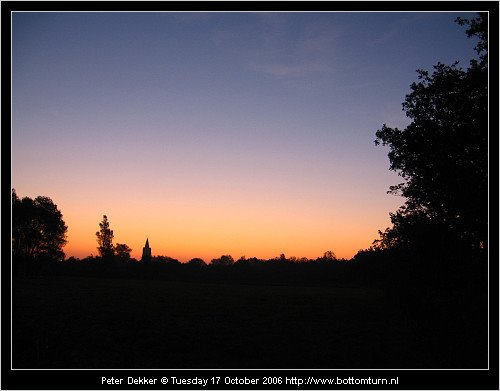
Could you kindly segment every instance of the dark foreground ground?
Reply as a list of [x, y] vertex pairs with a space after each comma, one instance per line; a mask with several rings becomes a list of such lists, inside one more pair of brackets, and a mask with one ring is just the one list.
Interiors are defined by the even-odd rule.
[[483, 368], [487, 366], [487, 330], [486, 295], [474, 298], [460, 290], [440, 292], [414, 290], [401, 295], [394, 291], [373, 287], [252, 285], [70, 277], [47, 277], [15, 278], [13, 284], [13, 368], [291, 368]]

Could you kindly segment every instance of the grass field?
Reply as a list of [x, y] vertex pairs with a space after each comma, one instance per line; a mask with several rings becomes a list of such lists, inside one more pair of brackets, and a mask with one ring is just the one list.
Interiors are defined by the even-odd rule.
[[22, 368], [312, 368], [465, 368], [486, 366], [486, 318], [482, 306], [455, 311], [444, 311], [458, 297], [453, 294], [425, 302], [425, 296], [408, 301], [395, 300], [381, 289], [343, 286], [272, 286], [70, 277], [15, 278], [13, 285], [13, 368]]

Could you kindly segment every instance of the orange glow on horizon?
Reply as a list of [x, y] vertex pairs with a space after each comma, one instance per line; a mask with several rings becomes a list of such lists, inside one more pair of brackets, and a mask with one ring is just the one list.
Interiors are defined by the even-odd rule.
[[304, 257], [312, 259], [322, 256], [325, 251], [331, 250], [340, 258], [350, 259], [358, 250], [367, 248], [377, 236], [377, 230], [389, 226], [389, 216], [382, 213], [349, 216], [348, 209], [325, 212], [320, 206], [300, 207], [289, 201], [264, 206], [246, 199], [241, 208], [237, 201], [192, 200], [175, 200], [162, 204], [154, 200], [153, 205], [164, 205], [156, 208], [156, 213], [147, 213], [140, 207], [133, 208], [132, 204], [114, 205], [106, 211], [89, 215], [82, 210], [62, 206], [64, 218], [68, 227], [68, 242], [64, 249], [66, 256], [84, 257], [98, 254], [95, 234], [103, 214], [107, 215], [114, 234], [114, 243], [125, 243], [132, 248], [131, 256], [139, 260], [147, 237], [154, 255], [170, 256], [184, 263], [197, 256], [207, 262], [224, 254], [229, 254], [236, 260], [242, 256], [269, 259], [284, 253], [287, 257]]

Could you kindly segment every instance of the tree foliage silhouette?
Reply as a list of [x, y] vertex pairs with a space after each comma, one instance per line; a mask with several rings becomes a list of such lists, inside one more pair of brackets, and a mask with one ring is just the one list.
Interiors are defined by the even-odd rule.
[[322, 259], [332, 261], [337, 260], [337, 258], [334, 252], [330, 250], [324, 252]]
[[176, 265], [180, 264], [179, 260], [176, 259], [168, 256], [157, 255], [159, 256], [156, 256], [152, 257], [151, 262], [158, 265], [160, 264], [167, 265]]
[[193, 258], [187, 263], [190, 267], [197, 268], [201, 268], [207, 266], [204, 260], [196, 257], [197, 258]]
[[230, 266], [234, 264], [234, 260], [232, 256], [230, 255], [222, 255], [220, 258], [212, 259], [210, 263], [210, 265], [215, 266]]
[[411, 244], [415, 236], [415, 230], [428, 231], [430, 226], [451, 232], [457, 240], [470, 250], [476, 250], [485, 246], [487, 237], [487, 187], [488, 109], [487, 14], [481, 13], [473, 20], [457, 19], [458, 24], [471, 26], [465, 33], [480, 39], [475, 48], [480, 60], [471, 60], [469, 69], [458, 68], [458, 61], [451, 65], [436, 64], [433, 72], [417, 70], [419, 82], [414, 82], [403, 104], [403, 110], [412, 121], [405, 129], [391, 128], [385, 125], [377, 131], [375, 143], [389, 146], [390, 169], [397, 172], [405, 181], [390, 188], [389, 193], [399, 194], [406, 198], [404, 206], [391, 215], [392, 228], [380, 233], [381, 237], [375, 244], [380, 248]]
[[131, 259], [130, 254], [132, 250], [127, 244], [116, 243], [115, 248], [115, 254], [118, 259], [127, 261]]
[[27, 197], [19, 199], [14, 188], [12, 191], [12, 246], [13, 258], [31, 260], [44, 258], [54, 260], [64, 260], [64, 254], [62, 248], [66, 243], [66, 237], [67, 227], [63, 219], [61, 212], [49, 197], [39, 196], [34, 199]]
[[109, 260], [113, 257], [115, 253], [115, 249], [112, 242], [114, 237], [113, 231], [109, 228], [109, 224], [107, 216], [103, 214], [103, 220], [99, 224], [100, 230], [96, 232], [96, 234], [98, 245], [97, 249], [99, 253], [103, 260]]

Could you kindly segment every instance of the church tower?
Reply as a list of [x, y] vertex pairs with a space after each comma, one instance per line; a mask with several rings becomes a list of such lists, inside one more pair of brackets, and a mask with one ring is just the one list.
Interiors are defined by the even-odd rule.
[[144, 248], [143, 246], [143, 251], [141, 261], [144, 262], [151, 262], [152, 258], [151, 253], [151, 249], [149, 246], [148, 237], [145, 244]]

